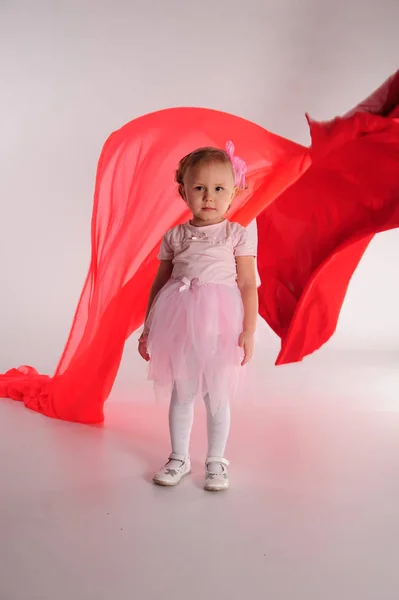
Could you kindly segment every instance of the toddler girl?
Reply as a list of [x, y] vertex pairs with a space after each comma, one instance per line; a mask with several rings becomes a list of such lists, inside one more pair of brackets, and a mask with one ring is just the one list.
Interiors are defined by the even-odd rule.
[[190, 471], [189, 444], [194, 412], [194, 399], [200, 394], [204, 399], [207, 411], [208, 450], [205, 466], [205, 489], [211, 491], [226, 490], [229, 486], [227, 470], [228, 462], [224, 456], [230, 425], [230, 401], [236, 391], [240, 370], [252, 358], [258, 306], [255, 259], [256, 255], [256, 240], [248, 239], [247, 230], [237, 223], [230, 222], [226, 217], [237, 191], [245, 187], [245, 163], [233, 154], [234, 148], [230, 141], [226, 151], [215, 148], [203, 148], [195, 150], [181, 160], [176, 175], [179, 192], [192, 214], [191, 220], [168, 231], [163, 239], [159, 255], [160, 265], [151, 290], [143, 334], [139, 340], [139, 353], [149, 362], [149, 377], [158, 386], [170, 386], [171, 394], [169, 421], [172, 452], [167, 463], [153, 478], [154, 483], [165, 486], [177, 485]]

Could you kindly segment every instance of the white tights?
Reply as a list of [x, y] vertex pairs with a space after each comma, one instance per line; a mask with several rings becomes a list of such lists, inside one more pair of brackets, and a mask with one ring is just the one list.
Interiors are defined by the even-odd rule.
[[[195, 394], [189, 390], [184, 394], [185, 398], [179, 398], [175, 387], [171, 399], [169, 414], [169, 423], [172, 451], [175, 454], [188, 456], [191, 432], [194, 416], [194, 408]], [[206, 406], [207, 414], [208, 457], [214, 457], [223, 458], [230, 428], [230, 407], [228, 401], [224, 404], [212, 415], [209, 396], [205, 395], [204, 400]]]

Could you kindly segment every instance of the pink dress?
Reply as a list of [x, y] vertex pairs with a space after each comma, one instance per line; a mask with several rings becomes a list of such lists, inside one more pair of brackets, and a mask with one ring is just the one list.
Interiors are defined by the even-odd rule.
[[243, 351], [238, 345], [239, 336], [242, 330], [243, 308], [240, 292], [237, 285], [237, 274], [235, 258], [239, 256], [256, 256], [257, 240], [241, 225], [227, 221], [199, 228], [187, 223], [178, 226], [165, 233], [158, 258], [162, 260], [172, 260], [173, 268], [171, 279], [161, 290], [154, 302], [147, 322], [149, 329], [148, 347], [150, 355], [149, 379], [153, 380], [157, 390], [167, 389], [169, 394], [175, 384], [179, 399], [184, 403], [184, 392], [189, 381], [191, 391], [194, 383], [197, 394], [202, 396], [209, 395], [210, 403], [213, 410], [230, 400], [236, 392], [241, 366]]

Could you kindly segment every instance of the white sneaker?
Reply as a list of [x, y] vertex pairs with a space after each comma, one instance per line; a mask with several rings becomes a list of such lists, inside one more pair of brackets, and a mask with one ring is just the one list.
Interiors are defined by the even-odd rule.
[[[154, 475], [152, 483], [163, 486], [176, 486], [181, 480], [181, 479], [191, 472], [191, 462], [189, 457], [172, 453], [170, 456], [168, 461], [164, 467]], [[171, 461], [177, 461], [181, 464], [170, 466]]]
[[229, 461], [223, 458], [213, 457], [208, 457], [205, 464], [206, 469], [205, 476], [205, 482], [204, 489], [208, 491], [221, 491], [229, 488], [229, 482], [227, 468]]

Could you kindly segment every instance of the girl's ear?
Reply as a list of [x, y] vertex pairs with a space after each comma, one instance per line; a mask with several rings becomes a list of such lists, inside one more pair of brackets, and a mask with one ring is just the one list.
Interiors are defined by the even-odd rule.
[[179, 184], [179, 186], [178, 190], [180, 195], [183, 199], [184, 200], [186, 201], [186, 197], [184, 188], [183, 184]]
[[230, 203], [226, 212], [227, 213], [230, 209], [232, 205], [234, 199], [238, 191], [238, 187], [234, 187], [234, 189], [231, 195], [230, 202]]

